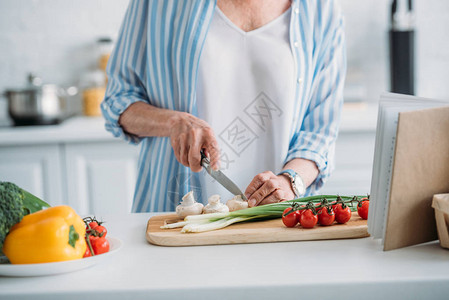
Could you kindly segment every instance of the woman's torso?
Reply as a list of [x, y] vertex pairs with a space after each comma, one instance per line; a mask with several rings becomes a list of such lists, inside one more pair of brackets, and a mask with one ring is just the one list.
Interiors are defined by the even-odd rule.
[[[197, 85], [197, 101], [198, 117], [207, 121], [214, 131], [221, 150], [221, 170], [234, 181], [244, 191], [254, 176], [261, 172], [269, 170], [276, 172], [280, 171], [288, 151], [290, 130], [293, 120], [295, 68], [289, 41], [290, 10], [285, 11], [282, 15], [261, 27], [247, 32], [238, 27], [217, 7], [205, 41], [199, 65]], [[223, 188], [206, 173], [202, 171], [200, 178], [203, 201], [213, 194], [220, 194], [225, 202], [233, 196]]]

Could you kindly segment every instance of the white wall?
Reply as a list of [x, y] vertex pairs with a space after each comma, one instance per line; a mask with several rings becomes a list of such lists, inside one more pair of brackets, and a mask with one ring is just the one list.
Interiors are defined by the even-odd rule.
[[[347, 97], [363, 98], [363, 100], [373, 101], [377, 100], [380, 92], [385, 91], [388, 87], [388, 63], [387, 65], [388, 53], [386, 35], [388, 28], [388, 0], [372, 0], [368, 1], [340, 0], [343, 12], [345, 16], [345, 32], [346, 36], [348, 68], [345, 93]], [[353, 91], [357, 92], [353, 95]]]
[[[389, 89], [388, 45], [389, 14], [390, 0], [365, 0], [361, 1], [349, 0], [339, 0], [346, 17], [346, 29], [348, 65], [347, 88], [357, 84], [366, 90], [366, 99], [376, 101], [380, 93]], [[416, 76], [415, 91], [417, 95], [424, 97], [449, 99], [449, 0], [414, 0], [416, 27]]]
[[[29, 72], [34, 72], [41, 76], [45, 82], [68, 85], [77, 84], [80, 77], [97, 59], [92, 55], [93, 46], [98, 37], [107, 36], [115, 37], [118, 31], [129, 0], [0, 0], [0, 93], [7, 88], [23, 86], [26, 82], [26, 77]], [[5, 101], [0, 101], [0, 116], [5, 115], [6, 105]]]
[[417, 12], [417, 28], [418, 41], [417, 54], [418, 58], [417, 69], [418, 94], [424, 97], [428, 97], [444, 99], [449, 99], [449, 1], [445, 0], [420, 0], [416, 1]]
[[[129, 0], [0, 0], [0, 92], [9, 87], [16, 87], [25, 84], [27, 72], [33, 71], [41, 75], [45, 81], [61, 84], [76, 84], [81, 74], [95, 61], [90, 55], [95, 39], [104, 35], [115, 36], [119, 28]], [[348, 62], [348, 70], [347, 91], [350, 96], [356, 89], [357, 95], [362, 94], [364, 99], [376, 102], [381, 92], [389, 89], [387, 55], [388, 51], [387, 39], [389, 0], [340, 0], [346, 16], [346, 26]], [[449, 26], [449, 0], [415, 0], [417, 27], [417, 94], [426, 97], [449, 98]], [[7, 113], [4, 101], [0, 101], [0, 118]]]
[[72, 83], [78, 79], [78, 74], [84, 70], [95, 58], [88, 55], [93, 42], [100, 36], [115, 36], [120, 26], [124, 12], [127, 6], [128, 0], [23, 0], [1, 0], [0, 5], [0, 63], [1, 67], [0, 76], [0, 88], [25, 83], [26, 72], [37, 71], [47, 82]]

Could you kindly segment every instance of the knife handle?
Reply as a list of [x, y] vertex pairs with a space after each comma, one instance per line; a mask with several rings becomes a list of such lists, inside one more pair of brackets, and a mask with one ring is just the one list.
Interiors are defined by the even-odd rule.
[[208, 158], [205, 154], [203, 150], [200, 150], [201, 158], [201, 165], [204, 167], [206, 167], [210, 165], [210, 162]]

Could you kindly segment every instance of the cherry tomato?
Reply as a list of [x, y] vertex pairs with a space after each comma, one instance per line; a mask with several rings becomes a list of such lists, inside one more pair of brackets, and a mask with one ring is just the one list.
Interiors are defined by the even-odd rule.
[[295, 211], [290, 213], [287, 215], [286, 214], [292, 210], [292, 207], [290, 207], [285, 209], [282, 216], [282, 220], [285, 226], [288, 227], [292, 227], [296, 226], [297, 223], [298, 225], [299, 219], [299, 215], [300, 215], [299, 211]]
[[87, 246], [86, 250], [83, 256], [83, 258], [92, 256], [92, 254], [88, 246]]
[[109, 244], [108, 240], [104, 237], [101, 237], [89, 236], [93, 251], [94, 251], [95, 255], [96, 255], [108, 252], [110, 247]]
[[332, 208], [335, 213], [336, 211], [338, 206], [342, 207], [341, 206], [341, 203], [337, 203], [337, 204], [332, 205]]
[[313, 228], [317, 223], [318, 222], [318, 218], [316, 214], [310, 209], [305, 209], [300, 216], [300, 225], [304, 228]]
[[350, 208], [346, 206], [344, 209], [341, 204], [339, 205], [337, 205], [335, 212], [335, 219], [338, 223], [342, 224], [347, 223], [350, 219], [352, 214]]
[[369, 202], [368, 198], [362, 198], [357, 207], [357, 211], [359, 215], [361, 218], [366, 220], [368, 218], [369, 206]]
[[[94, 235], [93, 235], [88, 235], [89, 241], [92, 245], [93, 240], [96, 238]], [[86, 241], [87, 243], [87, 240]]]
[[95, 221], [93, 221], [89, 223], [89, 227], [92, 229], [95, 229], [98, 225], [99, 224]]
[[106, 237], [107, 231], [107, 230], [104, 226], [100, 225], [99, 225], [94, 228], [95, 232], [96, 230], [96, 235], [102, 237]]
[[318, 213], [318, 221], [320, 225], [327, 226], [332, 225], [335, 220], [335, 214], [332, 208], [330, 208], [330, 212], [329, 213], [329, 209], [325, 207], [324, 207], [320, 209]]

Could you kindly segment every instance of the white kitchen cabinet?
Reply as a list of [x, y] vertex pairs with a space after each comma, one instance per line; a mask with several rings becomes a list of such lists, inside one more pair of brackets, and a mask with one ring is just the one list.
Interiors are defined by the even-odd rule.
[[0, 128], [0, 180], [13, 182], [53, 205], [67, 204], [73, 207], [80, 215], [96, 214], [101, 218], [102, 214], [128, 212], [131, 208], [137, 173], [137, 164], [139, 148], [114, 137], [104, 129], [104, 120], [99, 117], [74, 117], [58, 125], [42, 126], [27, 126]]
[[69, 144], [65, 145], [65, 155], [67, 178], [67, 186], [68, 204], [74, 208], [81, 214], [94, 214], [101, 215], [113, 213], [130, 212], [131, 208], [137, 173], [138, 147], [132, 146], [117, 140], [117, 142], [89, 143], [83, 143]]
[[64, 175], [61, 166], [61, 156], [60, 147], [57, 143], [50, 145], [6, 146], [0, 147], [0, 181], [9, 181], [14, 183], [28, 191], [43, 199], [51, 205], [58, 205], [64, 203], [63, 190], [63, 179]]

